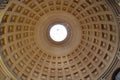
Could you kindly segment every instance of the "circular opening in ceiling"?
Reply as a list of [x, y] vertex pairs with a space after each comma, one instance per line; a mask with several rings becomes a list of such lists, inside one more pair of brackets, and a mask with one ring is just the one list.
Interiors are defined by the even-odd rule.
[[51, 39], [56, 42], [60, 42], [64, 41], [67, 37], [68, 33], [66, 27], [64, 25], [60, 24], [57, 24], [53, 25], [50, 29], [49, 34]]

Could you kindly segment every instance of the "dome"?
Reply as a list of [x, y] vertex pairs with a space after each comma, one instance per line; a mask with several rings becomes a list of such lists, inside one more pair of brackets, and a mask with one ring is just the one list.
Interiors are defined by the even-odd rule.
[[0, 7], [0, 54], [0, 58], [1, 71], [2, 69], [5, 76], [5, 73], [8, 77], [14, 80], [112, 80], [110, 77], [116, 68], [120, 67], [120, 51], [119, 46], [120, 28], [119, 30], [120, 24], [120, 11], [119, 0], [113, 1], [115, 0], [8, 0], [1, 1]]

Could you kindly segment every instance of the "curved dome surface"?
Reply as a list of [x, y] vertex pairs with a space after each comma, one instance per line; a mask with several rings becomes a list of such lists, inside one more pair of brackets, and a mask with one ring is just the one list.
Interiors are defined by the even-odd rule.
[[[116, 17], [116, 15], [109, 4], [108, 4], [106, 0], [12, 0], [7, 4], [7, 9], [2, 18], [0, 26], [0, 43], [1, 47], [0, 51], [2, 59], [5, 65], [11, 74], [14, 75], [17, 80], [98, 80], [105, 72], [109, 70], [110, 66], [114, 63], [115, 56], [117, 55], [117, 51], [119, 40], [119, 29]], [[51, 26], [56, 24], [66, 25], [65, 26], [67, 30], [67, 35], [66, 39], [60, 42], [53, 41], [50, 37], [49, 33]]]

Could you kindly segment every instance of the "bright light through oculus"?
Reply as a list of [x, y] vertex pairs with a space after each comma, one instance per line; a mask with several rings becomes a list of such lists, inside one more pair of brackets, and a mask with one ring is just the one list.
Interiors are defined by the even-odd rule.
[[50, 36], [52, 39], [53, 40], [57, 42], [61, 42], [61, 41], [65, 40], [65, 39], [67, 36], [67, 30], [64, 25], [58, 24], [54, 25], [50, 28]]

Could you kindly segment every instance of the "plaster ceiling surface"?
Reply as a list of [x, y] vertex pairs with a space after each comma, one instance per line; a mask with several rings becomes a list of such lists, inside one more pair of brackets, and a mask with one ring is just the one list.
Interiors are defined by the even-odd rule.
[[[117, 49], [119, 40], [118, 39], [119, 35], [119, 31], [117, 22], [115, 16], [115, 14], [111, 8], [105, 0], [11, 0], [8, 4], [8, 8], [3, 17], [0, 26], [0, 42], [1, 48], [0, 52], [4, 63], [7, 68], [11, 73], [11, 74], [15, 76], [17, 80], [97, 80], [107, 70], [112, 63], [116, 54]], [[53, 41], [50, 37], [49, 33], [51, 26], [56, 24], [61, 24], [65, 26], [67, 30], [67, 35], [66, 39], [60, 42]]]

